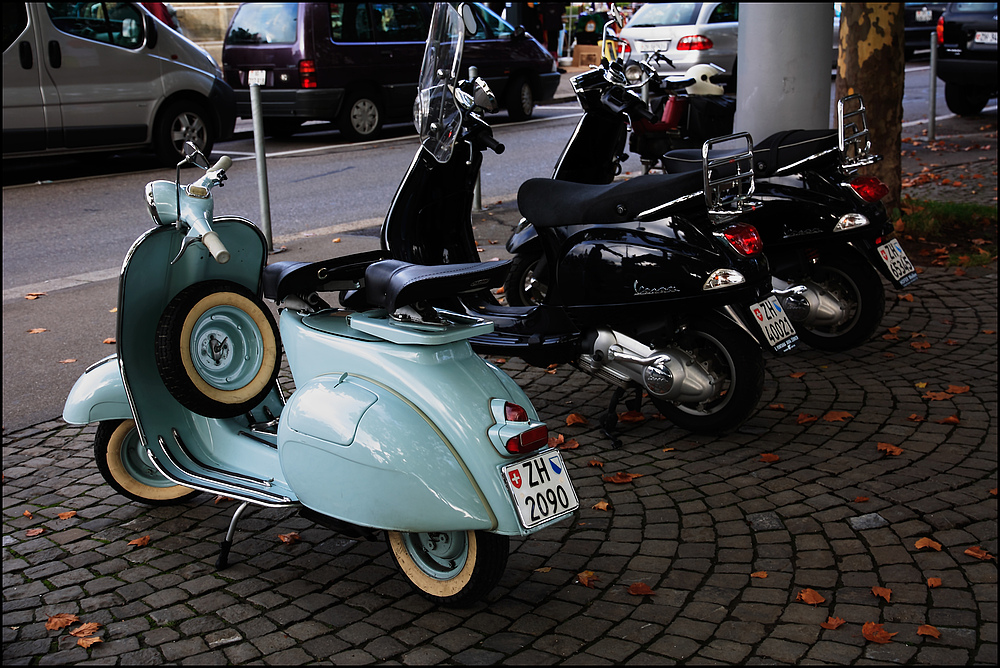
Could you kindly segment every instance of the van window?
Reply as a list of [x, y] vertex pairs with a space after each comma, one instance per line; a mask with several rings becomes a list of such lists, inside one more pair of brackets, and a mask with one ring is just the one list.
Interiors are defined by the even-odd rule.
[[3, 50], [6, 51], [14, 42], [27, 26], [27, 15], [26, 8], [23, 2], [5, 2], [3, 5], [3, 23], [2, 27], [3, 41]]
[[331, 27], [331, 37], [334, 42], [373, 42], [374, 38], [369, 17], [368, 5], [364, 3], [329, 3]]
[[478, 20], [477, 33], [469, 39], [498, 39], [512, 36], [514, 31], [513, 27], [494, 13], [484, 6], [477, 4], [469, 5], [476, 11]]
[[429, 18], [417, 3], [372, 3], [375, 26], [376, 39], [380, 42], [422, 42], [426, 41], [429, 29]]
[[47, 12], [54, 26], [62, 32], [85, 39], [114, 45], [130, 49], [137, 49], [142, 46], [144, 39], [143, 16], [135, 7], [128, 3], [88, 3], [46, 3]]
[[297, 32], [298, 3], [246, 3], [241, 5], [234, 17], [225, 41], [229, 44], [292, 44], [296, 42]]

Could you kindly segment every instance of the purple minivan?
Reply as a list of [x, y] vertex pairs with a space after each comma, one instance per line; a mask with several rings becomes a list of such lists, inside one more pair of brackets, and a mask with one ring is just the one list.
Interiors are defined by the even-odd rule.
[[[236, 90], [238, 116], [250, 119], [249, 84], [259, 82], [266, 133], [283, 137], [294, 133], [308, 120], [336, 121], [342, 133], [354, 140], [376, 138], [384, 122], [410, 120], [432, 8], [431, 3], [243, 3], [236, 12], [227, 31], [223, 53], [225, 80]], [[466, 39], [462, 67], [476, 66], [512, 119], [522, 120], [531, 116], [535, 102], [551, 99], [561, 79], [552, 55], [521, 28], [515, 29], [483, 5], [474, 3], [479, 31]]]

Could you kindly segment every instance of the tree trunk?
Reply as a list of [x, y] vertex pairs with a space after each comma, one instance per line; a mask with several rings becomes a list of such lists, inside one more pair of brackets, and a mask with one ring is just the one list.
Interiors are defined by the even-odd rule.
[[839, 38], [840, 42], [836, 86], [837, 98], [856, 93], [861, 94], [864, 100], [873, 153], [881, 155], [883, 160], [869, 167], [863, 168], [862, 173], [878, 177], [890, 190], [884, 201], [890, 212], [899, 206], [901, 189], [901, 136], [904, 84], [904, 24], [903, 3], [847, 2], [842, 5]]

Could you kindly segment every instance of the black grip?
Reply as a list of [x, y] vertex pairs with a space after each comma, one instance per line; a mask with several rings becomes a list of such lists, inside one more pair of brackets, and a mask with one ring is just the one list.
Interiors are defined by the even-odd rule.
[[502, 154], [505, 150], [505, 146], [500, 142], [496, 140], [491, 136], [487, 135], [483, 135], [482, 140], [486, 147], [494, 151], [497, 155]]

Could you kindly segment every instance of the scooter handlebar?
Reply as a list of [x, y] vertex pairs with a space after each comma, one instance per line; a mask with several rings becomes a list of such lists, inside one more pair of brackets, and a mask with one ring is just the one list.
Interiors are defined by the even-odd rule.
[[228, 170], [233, 164], [232, 159], [228, 156], [222, 156], [215, 165], [211, 167], [208, 171]]
[[214, 230], [206, 233], [202, 236], [202, 241], [216, 261], [221, 264], [227, 263], [230, 259], [230, 254], [216, 232]]
[[482, 139], [486, 147], [494, 151], [498, 155], [502, 154], [505, 150], [505, 145], [500, 142], [496, 140], [491, 136], [487, 135], [483, 135]]

